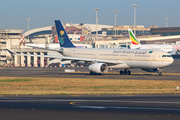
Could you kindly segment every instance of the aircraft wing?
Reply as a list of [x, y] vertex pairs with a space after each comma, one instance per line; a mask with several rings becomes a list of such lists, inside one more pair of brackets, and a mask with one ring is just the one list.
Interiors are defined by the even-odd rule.
[[41, 55], [27, 54], [22, 54], [14, 53], [7, 49], [6, 49], [11, 55], [15, 55], [30, 56], [45, 57], [49, 58], [53, 58], [67, 60], [77, 60], [81, 61], [96, 62], [101, 62], [105, 63], [109, 64], [107, 63], [112, 64], [122, 64], [125, 62], [118, 60], [112, 60], [102, 59], [90, 58], [76, 57], [62, 56], [58, 55], [60, 56], [54, 55]]

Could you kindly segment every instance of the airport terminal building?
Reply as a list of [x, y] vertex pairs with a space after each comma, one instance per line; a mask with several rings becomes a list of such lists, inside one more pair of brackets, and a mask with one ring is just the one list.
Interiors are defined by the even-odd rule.
[[[39, 54], [44, 55], [48, 54], [48, 51], [44, 50], [34, 49], [26, 49], [24, 48], [24, 44], [22, 42], [22, 29], [3, 29], [5, 30], [0, 30], [0, 66], [12, 65], [17, 66], [26, 67], [24, 66], [31, 67], [38, 67], [38, 64], [41, 68], [42, 67], [45, 65], [45, 59], [42, 57], [40, 58], [36, 57], [24, 56], [20, 56], [14, 55], [16, 56], [11, 56], [11, 54], [5, 49], [9, 49], [16, 53], [27, 54]], [[32, 64], [32, 61], [36, 61], [34, 62]]]
[[4, 30], [0, 30], [0, 65], [6, 65], [7, 63], [8, 61], [9, 63], [8, 59], [10, 56], [10, 54], [6, 51], [7, 47], [9, 49], [19, 48], [18, 47], [20, 43], [19, 42], [20, 37], [21, 39], [21, 35], [23, 30], [21, 29], [2, 29]]
[[165, 28], [153, 28], [151, 29], [151, 33], [152, 35], [159, 34], [163, 36], [169, 36], [180, 35], [180, 27], [169, 27]]

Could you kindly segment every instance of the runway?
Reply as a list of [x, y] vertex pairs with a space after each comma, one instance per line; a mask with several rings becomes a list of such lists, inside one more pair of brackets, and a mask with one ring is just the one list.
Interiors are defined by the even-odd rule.
[[38, 119], [47, 120], [58, 120], [63, 119], [70, 120], [75, 119], [82, 120], [86, 119], [87, 120], [97, 120], [101, 119], [108, 120], [115, 120], [124, 119], [128, 120], [133, 119], [138, 120], [142, 119], [153, 120], [151, 119], [168, 120], [179, 119], [180, 115], [180, 95], [166, 94], [158, 94], [156, 95], [99, 95], [101, 96], [95, 95], [81, 95], [77, 96], [63, 95], [56, 95], [34, 96], [36, 95], [30, 96], [4, 96], [0, 97], [0, 119], [4, 119], [9, 120], [14, 119], [25, 120], [23, 119], [30, 120]]
[[[141, 69], [131, 69], [132, 73], [132, 75], [119, 75], [119, 71], [121, 70], [113, 70], [101, 75], [90, 75], [89, 72], [88, 67], [80, 67], [72, 68], [68, 67], [64, 68], [65, 67], [59, 68], [60, 67], [52, 68], [26, 68], [28, 67], [20, 68], [1, 68], [0, 71], [0, 77], [48, 77], [67, 78], [87, 78], [106, 79], [128, 79], [150, 80], [179, 80], [180, 74], [178, 74], [180, 70], [180, 59], [175, 59], [174, 63], [171, 65], [165, 68], [164, 67], [163, 74], [164, 72], [163, 76], [158, 76], [155, 74], [150, 73], [142, 71]], [[65, 70], [66, 69], [72, 69], [76, 71], [75, 73], [68, 73], [64, 72]], [[172, 73], [173, 74], [168, 74], [168, 73]]]

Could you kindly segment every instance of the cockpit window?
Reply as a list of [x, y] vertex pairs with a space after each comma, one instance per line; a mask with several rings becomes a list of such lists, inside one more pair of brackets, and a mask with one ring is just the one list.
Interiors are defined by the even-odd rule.
[[170, 55], [164, 55], [161, 57], [173, 57]]

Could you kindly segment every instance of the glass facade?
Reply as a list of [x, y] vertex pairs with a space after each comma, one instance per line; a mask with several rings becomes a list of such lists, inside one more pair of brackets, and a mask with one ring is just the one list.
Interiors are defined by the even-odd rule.
[[180, 35], [180, 32], [165, 32], [167, 33], [158, 32], [160, 33], [156, 32], [158, 33], [152, 33], [152, 35], [160, 34], [164, 36], [169, 36], [176, 35]]
[[46, 30], [48, 31], [44, 31], [36, 32], [29, 35], [31, 36], [29, 37], [34, 38], [34, 36], [42, 35], [51, 34], [52, 34], [52, 31], [50, 30]]
[[20, 35], [22, 33], [0, 33], [0, 35]]
[[[149, 30], [136, 30], [136, 35], [141, 35], [145, 34], [146, 35], [150, 35], [151, 33], [151, 31]], [[116, 30], [116, 35], [128, 35], [128, 30]], [[115, 30], [107, 30], [107, 35], [115, 35]], [[134, 34], [134, 30], [132, 30], [133, 32]]]
[[[96, 31], [92, 32], [90, 33], [92, 34], [96, 34]], [[98, 34], [102, 34], [102, 31], [98, 31]]]
[[180, 35], [180, 27], [168, 27], [166, 28], [152, 28], [151, 30], [151, 34], [154, 35], [159, 34], [165, 36], [171, 36], [176, 35]]

